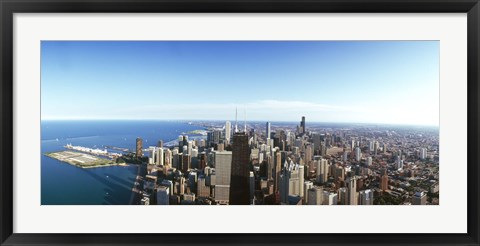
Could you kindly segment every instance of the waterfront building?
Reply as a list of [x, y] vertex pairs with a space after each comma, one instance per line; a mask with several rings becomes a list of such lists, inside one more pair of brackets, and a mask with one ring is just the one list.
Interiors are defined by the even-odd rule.
[[143, 144], [143, 140], [141, 138], [137, 138], [136, 141], [136, 156], [138, 157], [142, 157], [143, 153], [142, 152]]
[[152, 165], [156, 163], [156, 155], [157, 157], [156, 151], [157, 147], [153, 146], [150, 146], [148, 149], [148, 164]]
[[249, 193], [249, 177], [250, 167], [249, 163], [250, 151], [250, 147], [248, 144], [248, 137], [245, 132], [241, 132], [233, 134], [232, 155], [231, 174], [230, 185], [229, 204], [238, 205], [246, 205], [250, 204]]

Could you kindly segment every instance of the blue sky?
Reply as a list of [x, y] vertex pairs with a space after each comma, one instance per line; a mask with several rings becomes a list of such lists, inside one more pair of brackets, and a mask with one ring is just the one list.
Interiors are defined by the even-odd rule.
[[235, 116], [235, 107], [239, 108], [242, 117], [245, 109], [248, 120], [275, 121], [297, 121], [304, 115], [311, 121], [326, 122], [384, 123], [424, 125], [439, 125], [439, 41], [433, 41], [145, 41], [41, 41], [41, 94], [42, 119], [162, 119], [166, 120], [191, 119], [232, 120]]

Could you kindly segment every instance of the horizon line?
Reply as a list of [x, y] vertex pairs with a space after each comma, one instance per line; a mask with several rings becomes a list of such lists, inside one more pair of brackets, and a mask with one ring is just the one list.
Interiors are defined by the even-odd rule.
[[[193, 121], [197, 122], [201, 121], [212, 122], [225, 122], [227, 121], [234, 122], [234, 119], [230, 120], [223, 120], [191, 119], [157, 119], [153, 118], [147, 119], [140, 119], [118, 118], [113, 119], [103, 118], [81, 118], [83, 119], [77, 118], [48, 118], [46, 119], [41, 119], [41, 121], [171, 121], [169, 122], [176, 121]], [[341, 124], [364, 125], [381, 125], [404, 126], [413, 126], [430, 127], [434, 127], [439, 128], [439, 125], [429, 124], [422, 124], [400, 123], [386, 123], [364, 122], [344, 122], [340, 121], [336, 122], [330, 121], [310, 121], [306, 120], [306, 122], [316, 123], [331, 124]], [[245, 122], [268, 122], [275, 123], [273, 122], [280, 123], [293, 123], [298, 121], [294, 120], [290, 121], [285, 120], [279, 121], [257, 120], [248, 120]], [[298, 122], [302, 120], [300, 119]]]

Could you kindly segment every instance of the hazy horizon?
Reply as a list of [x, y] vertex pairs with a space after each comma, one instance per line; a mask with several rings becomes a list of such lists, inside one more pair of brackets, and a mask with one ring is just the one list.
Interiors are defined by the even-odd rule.
[[[78, 119], [70, 118], [48, 118], [46, 119], [41, 119], [41, 121], [148, 121], [171, 122], [185, 122], [183, 123], [192, 122], [213, 122], [224, 123], [229, 120], [232, 124], [236, 123], [234, 119], [218, 120], [192, 119], [113, 119], [91, 118]], [[307, 126], [307, 130], [309, 124], [336, 124], [349, 125], [347, 124], [356, 125], [367, 125], [402, 126], [438, 128], [440, 127], [436, 125], [420, 125], [392, 123], [386, 123], [364, 122], [343, 122], [309, 121], [306, 118]], [[272, 123], [290, 123], [299, 125], [301, 121], [277, 121], [255, 120], [247, 120], [246, 123], [265, 123], [269, 122]], [[244, 121], [242, 120], [238, 120], [238, 125], [243, 127]]]

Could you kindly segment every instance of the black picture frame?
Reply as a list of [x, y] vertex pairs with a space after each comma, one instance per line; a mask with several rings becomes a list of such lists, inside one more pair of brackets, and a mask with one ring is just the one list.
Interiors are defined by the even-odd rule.
[[[1, 37], [0, 74], [1, 106], [0, 137], [1, 141], [0, 156], [0, 245], [115, 245], [120, 244], [143, 245], [162, 244], [160, 245], [245, 244], [251, 245], [312, 244], [345, 245], [355, 244], [359, 245], [386, 244], [399, 245], [416, 244], [479, 245], [479, 181], [480, 174], [478, 166], [479, 140], [479, 122], [478, 118], [480, 89], [479, 84], [479, 26], [480, 6], [478, 0], [308, 0], [147, 0], [140, 1], [126, 0], [0, 0], [1, 18]], [[13, 116], [13, 13], [46, 13], [155, 13], [159, 12], [176, 13], [285, 13], [407, 13], [468, 13], [468, 109], [468, 200], [468, 232], [464, 234], [354, 234], [234, 234], [132, 234], [25, 234], [13, 233], [13, 166]]]

